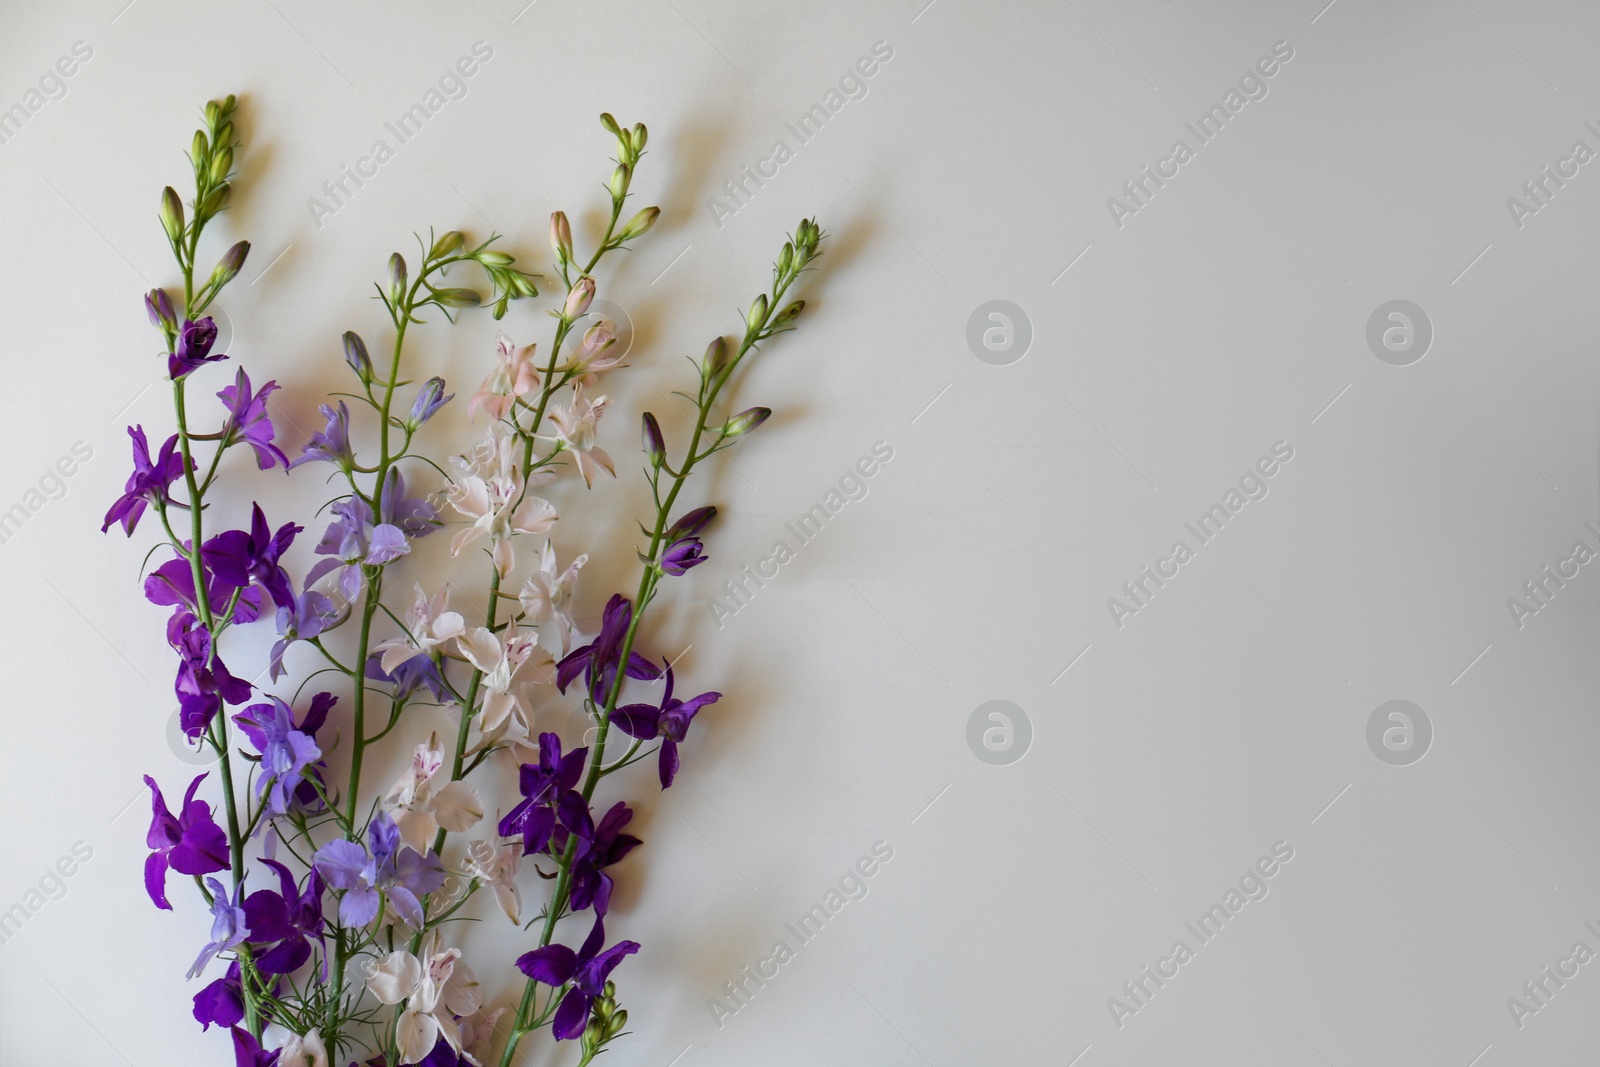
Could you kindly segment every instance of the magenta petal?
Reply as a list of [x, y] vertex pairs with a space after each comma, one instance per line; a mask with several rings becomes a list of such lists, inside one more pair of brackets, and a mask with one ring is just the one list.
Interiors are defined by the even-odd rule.
[[156, 852], [147, 857], [145, 865], [145, 883], [148, 894], [157, 907], [164, 910], [174, 910], [166, 897], [164, 889], [165, 877], [168, 867], [166, 853]]

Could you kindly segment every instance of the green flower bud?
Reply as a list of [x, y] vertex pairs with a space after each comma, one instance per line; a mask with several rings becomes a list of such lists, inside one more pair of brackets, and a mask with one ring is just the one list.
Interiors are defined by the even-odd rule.
[[478, 306], [481, 302], [481, 296], [473, 290], [462, 288], [447, 288], [438, 290], [434, 293], [433, 298], [441, 305], [451, 308], [462, 308]]
[[179, 242], [184, 229], [184, 209], [177, 193], [172, 187], [167, 186], [161, 195], [160, 216], [163, 227], [170, 241]]
[[234, 128], [232, 122], [224, 122], [221, 127], [216, 129], [213, 138], [213, 147], [221, 145], [233, 145]]
[[389, 290], [389, 296], [392, 304], [399, 306], [405, 295], [407, 284], [407, 266], [403, 257], [397, 252], [392, 254], [388, 262]]
[[777, 263], [777, 270], [780, 275], [784, 275], [788, 273], [792, 264], [794, 255], [794, 248], [793, 243], [786, 243], [781, 251]]
[[606, 1040], [611, 1040], [621, 1033], [626, 1025], [628, 1014], [625, 1009], [619, 1009], [611, 1016], [606, 1027]]
[[487, 267], [503, 267], [510, 266], [514, 261], [514, 255], [496, 250], [487, 250], [477, 255], [477, 261]]
[[429, 252], [429, 259], [439, 259], [451, 255], [460, 249], [464, 242], [464, 236], [460, 231], [452, 230], [438, 236]]
[[726, 363], [728, 352], [724, 338], [718, 337], [708, 344], [701, 365], [702, 374], [708, 376], [722, 370]]
[[214, 187], [202, 203], [197, 211], [197, 216], [208, 219], [214, 216], [226, 207], [231, 195], [231, 186], [226, 183]]
[[731, 438], [745, 435], [757, 428], [771, 416], [772, 409], [764, 407], [753, 407], [738, 414], [725, 423], [721, 431], [722, 436]]
[[788, 305], [777, 315], [777, 323], [782, 324], [789, 324], [799, 317], [805, 306], [805, 300], [795, 300]]
[[240, 241], [229, 248], [215, 268], [211, 277], [211, 284], [214, 290], [219, 289], [239, 274], [251, 247], [249, 241]]
[[614, 999], [616, 992], [616, 986], [614, 981], [608, 980], [603, 987], [602, 995], [608, 999]]
[[621, 136], [621, 131], [619, 126], [615, 119], [608, 113], [601, 113], [600, 120], [602, 126], [614, 135]]
[[765, 321], [768, 313], [768, 297], [764, 294], [757, 297], [751, 306], [747, 315], [747, 326], [752, 330], [758, 330]]
[[223, 144], [211, 158], [209, 170], [209, 180], [213, 183], [219, 183], [226, 180], [232, 169], [233, 163], [233, 149]]
[[609, 191], [614, 201], [620, 201], [626, 194], [631, 174], [630, 168], [625, 164], [619, 164], [614, 171], [609, 184]]
[[637, 213], [627, 222], [617, 239], [621, 241], [631, 240], [641, 236], [652, 228], [661, 213], [659, 207], [652, 206], [644, 209]]
[[632, 129], [630, 138], [633, 150], [636, 154], [642, 152], [647, 142], [648, 136], [648, 131], [644, 124], [638, 122]]
[[209, 155], [210, 147], [204, 132], [196, 129], [191, 148], [191, 156], [197, 171], [203, 166]]
[[221, 104], [217, 101], [208, 101], [204, 108], [204, 114], [208, 127], [215, 129], [223, 117], [223, 109]]

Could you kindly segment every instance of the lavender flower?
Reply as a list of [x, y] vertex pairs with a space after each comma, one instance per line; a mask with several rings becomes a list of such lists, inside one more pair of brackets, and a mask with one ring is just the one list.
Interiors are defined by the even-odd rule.
[[242, 885], [236, 888], [231, 899], [217, 879], [206, 877], [205, 882], [212, 896], [211, 908], [213, 916], [211, 939], [204, 947], [186, 975], [191, 979], [201, 974], [207, 963], [219, 952], [233, 949], [245, 941], [250, 933], [244, 910], [240, 903]]
[[423, 856], [400, 844], [399, 829], [387, 813], [379, 811], [368, 826], [369, 851], [356, 842], [340, 839], [325, 844], [315, 855], [314, 866], [331, 888], [343, 891], [339, 906], [340, 923], [349, 927], [364, 927], [377, 917], [382, 892], [397, 915], [413, 929], [421, 930], [424, 917], [419, 898], [436, 890], [444, 884], [444, 871], [434, 854]]
[[424, 424], [443, 406], [454, 398], [454, 394], [444, 395], [445, 381], [438, 376], [429, 379], [419, 391], [413, 403], [408, 417], [405, 423], [407, 430], [414, 431]]
[[149, 775], [143, 777], [152, 794], [152, 821], [147, 834], [147, 846], [153, 850], [145, 864], [145, 885], [149, 895], [159, 909], [173, 910], [165, 895], [165, 877], [169, 868], [181, 874], [199, 876], [229, 869], [228, 838], [213, 819], [209, 805], [194, 798], [198, 788], [207, 775], [202, 773], [192, 781], [185, 795], [180, 814], [175, 817], [169, 810], [159, 787]]
[[281, 1054], [281, 1050], [266, 1051], [248, 1031], [235, 1026], [231, 1030], [236, 1059], [236, 1067], [277, 1067]]
[[208, 316], [197, 321], [185, 320], [179, 335], [176, 350], [168, 355], [169, 375], [173, 381], [178, 381], [204, 364], [228, 359], [225, 354], [209, 354], [217, 336], [217, 328], [212, 318]]
[[331, 462], [345, 472], [353, 468], [355, 460], [349, 437], [349, 408], [341, 399], [336, 409], [328, 404], [320, 405], [319, 410], [326, 421], [325, 428], [315, 434], [303, 448], [301, 457], [288, 464], [292, 468], [308, 462], [321, 461]]
[[633, 704], [617, 707], [611, 719], [624, 733], [641, 740], [661, 739], [658, 767], [658, 776], [663, 790], [671, 786], [679, 765], [678, 746], [684, 739], [695, 716], [700, 709], [720, 699], [721, 694], [717, 692], [703, 693], [684, 702], [673, 697], [674, 677], [670, 665], [665, 669], [666, 683], [661, 705], [657, 708], [646, 704]]
[[590, 934], [577, 952], [564, 945], [552, 944], [524, 953], [516, 962], [517, 967], [530, 978], [558, 989], [570, 982], [571, 986], [558, 1008], [553, 1021], [552, 1034], [558, 1040], [572, 1039], [582, 1034], [587, 1023], [594, 1000], [601, 996], [610, 973], [625, 957], [638, 951], [641, 946], [635, 941], [622, 941], [602, 951], [604, 940], [603, 918], [597, 917]]
[[259, 470], [271, 469], [276, 462], [288, 470], [290, 462], [286, 456], [273, 442], [274, 430], [267, 408], [267, 397], [279, 388], [275, 381], [267, 381], [256, 394], [251, 392], [251, 381], [242, 366], [237, 372], [234, 385], [223, 388], [217, 395], [228, 407], [228, 417], [223, 429], [223, 448], [242, 442], [249, 444], [256, 454]]
[[195, 741], [205, 733], [224, 703], [237, 704], [249, 699], [252, 690], [250, 684], [232, 675], [220, 657], [213, 653], [211, 635], [189, 612], [177, 612], [169, 619], [168, 639], [181, 658], [175, 681], [175, 692], [180, 702], [180, 724], [187, 737]]
[[290, 644], [297, 640], [309, 640], [338, 625], [345, 619], [346, 610], [336, 608], [332, 600], [317, 591], [305, 590], [289, 605], [278, 607], [276, 624], [280, 639], [272, 647], [269, 657], [269, 670], [271, 679], [276, 682], [284, 672], [283, 658]]
[[[145, 598], [159, 606], [175, 606], [180, 612], [199, 613], [199, 605], [195, 590], [192, 566], [189, 560], [179, 557], [160, 566], [144, 581]], [[239, 586], [220, 580], [208, 564], [202, 551], [202, 574], [207, 586], [207, 599], [213, 617], [222, 617]], [[248, 623], [259, 617], [262, 597], [257, 589], [247, 588], [241, 592], [230, 617], [231, 622]]]
[[323, 754], [314, 739], [315, 730], [324, 722], [328, 710], [336, 700], [330, 693], [318, 693], [302, 726], [295, 725], [293, 712], [287, 703], [274, 696], [269, 696], [270, 703], [251, 705], [233, 718], [261, 755], [261, 767], [256, 792], [266, 797], [267, 811], [275, 816], [287, 813], [307, 771]]
[[238, 961], [232, 961], [223, 977], [215, 980], [202, 989], [193, 999], [193, 1015], [205, 1031], [214, 1023], [223, 1027], [232, 1027], [245, 1018], [241, 969]]
[[113, 523], [121, 522], [126, 534], [130, 536], [149, 503], [166, 504], [170, 502], [168, 490], [172, 482], [184, 474], [184, 459], [177, 451], [178, 439], [176, 433], [168, 438], [153, 461], [150, 456], [148, 443], [142, 426], [133, 426], [127, 431], [132, 441], [134, 469], [127, 481], [124, 492], [113, 504], [106, 514], [101, 532], [106, 532]]
[[403, 702], [422, 688], [428, 688], [436, 703], [445, 703], [452, 700], [438, 666], [429, 656], [416, 656], [397, 665], [393, 671], [383, 671], [381, 664], [382, 654], [375, 652], [368, 659], [365, 671], [366, 678], [392, 684], [394, 700]]
[[339, 518], [330, 525], [314, 552], [334, 558], [319, 562], [307, 574], [305, 583], [309, 586], [331, 571], [339, 570], [338, 587], [346, 600], [354, 600], [359, 593], [363, 582], [362, 565], [379, 566], [388, 563], [411, 550], [405, 534], [399, 527], [386, 523], [374, 524], [371, 508], [363, 498], [353, 496], [334, 504], [332, 509]]

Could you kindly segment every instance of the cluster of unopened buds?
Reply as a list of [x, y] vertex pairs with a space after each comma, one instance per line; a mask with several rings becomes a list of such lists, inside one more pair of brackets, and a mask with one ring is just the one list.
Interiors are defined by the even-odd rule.
[[[324, 425], [288, 457], [268, 406], [277, 382], [256, 386], [242, 367], [216, 394], [213, 429], [192, 428], [188, 388], [224, 359], [208, 308], [238, 273], [250, 245], [236, 242], [207, 277], [194, 270], [203, 231], [228, 204], [237, 147], [233, 97], [209, 103], [190, 150], [196, 190], [189, 207], [168, 187], [159, 214], [182, 278], [181, 293], [153, 289], [144, 302], [163, 343], [177, 429], [154, 450], [142, 426], [131, 427], [134, 471], [104, 520], [132, 537], [152, 514], [162, 527], [143, 592], [167, 617], [182, 731], [217, 757], [216, 770], [190, 780], [175, 806], [152, 777], [145, 887], [155, 906], [169, 910], [169, 874], [192, 878], [212, 926], [188, 974], [207, 981], [192, 1000], [195, 1020], [227, 1029], [240, 1067], [511, 1065], [523, 1040], [545, 1027], [556, 1042], [575, 1041], [586, 1065], [627, 1027], [611, 974], [640, 944], [607, 936], [616, 866], [638, 846], [627, 802], [595, 799], [606, 778], [652, 756], [660, 788], [674, 784], [698, 713], [721, 699], [715, 690], [684, 696], [670, 661], [645, 651], [671, 635], [643, 633], [645, 614], [664, 586], [706, 561], [705, 536], [717, 509], [680, 499], [696, 468], [767, 421], [769, 408], [721, 414], [727, 384], [770, 337], [793, 328], [804, 306], [787, 293], [820, 253], [821, 229], [804, 219], [778, 255], [770, 286], [752, 302], [736, 340], [714, 339], [698, 362], [693, 426], [674, 453], [653, 414], [642, 412], [640, 441], [653, 508], [640, 527], [638, 587], [606, 598], [597, 632], [587, 638], [578, 623], [579, 579], [609, 521], [587, 530], [540, 493], [548, 485], [617, 475], [601, 426], [612, 405], [601, 387], [624, 357], [609, 323], [582, 326], [595, 300], [600, 261], [651, 231], [659, 209], [625, 210], [648, 133], [601, 116], [616, 145], [608, 224], [588, 259], [578, 255], [567, 216], [554, 213], [549, 232], [562, 294], [546, 349], [501, 336], [465, 414], [485, 428], [476, 443], [439, 463], [423, 448], [453, 397], [442, 378], [415, 375], [406, 356], [412, 328], [484, 304], [500, 320], [513, 302], [538, 296], [537, 275], [509, 254], [453, 231], [421, 240], [415, 258], [393, 254], [378, 290], [393, 329], [386, 355], [375, 360], [364, 338], [348, 331], [341, 348], [356, 385], [321, 407]], [[285, 566], [304, 525], [272, 522], [252, 503], [247, 526], [217, 530], [211, 525], [238, 500], [217, 494], [226, 452], [246, 445], [258, 471], [318, 466], [337, 495], [308, 501], [304, 515], [329, 514], [299, 583]], [[526, 944], [509, 990], [487, 988], [445, 934], [483, 891]], [[443, 581], [400, 576], [417, 541], [449, 525], [452, 557], [483, 553], [485, 596], [456, 599], [487, 605], [469, 621]], [[264, 621], [278, 633], [260, 673], [232, 671], [220, 655], [228, 629]], [[377, 791], [362, 779], [364, 764], [378, 751], [411, 753], [406, 771]], [[494, 761], [515, 772], [516, 797], [487, 796], [476, 770]], [[547, 896], [531, 919], [522, 894], [529, 867]], [[577, 711], [588, 743], [572, 748], [558, 727]], [[445, 279], [454, 268], [479, 272], [490, 294]], [[309, 682], [328, 673], [338, 680], [302, 700]], [[446, 480], [429, 496], [415, 491], [442, 473]]]

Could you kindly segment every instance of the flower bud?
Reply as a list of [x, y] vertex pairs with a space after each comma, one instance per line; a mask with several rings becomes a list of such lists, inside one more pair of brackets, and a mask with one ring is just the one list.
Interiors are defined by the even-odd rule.
[[164, 188], [161, 198], [160, 213], [162, 225], [170, 241], [177, 243], [181, 238], [184, 227], [184, 209], [177, 193], [171, 186]]
[[151, 323], [169, 333], [176, 332], [176, 317], [170, 298], [163, 288], [155, 288], [145, 295], [145, 303]]
[[708, 344], [701, 365], [702, 375], [708, 375], [713, 374], [723, 369], [726, 364], [728, 352], [724, 338], [718, 337]]
[[768, 313], [768, 298], [764, 294], [757, 297], [751, 306], [747, 315], [747, 325], [750, 330], [758, 330], [765, 323]]
[[621, 130], [615, 119], [608, 113], [601, 113], [600, 120], [602, 126], [614, 135], [620, 136]]
[[343, 335], [343, 345], [345, 358], [348, 364], [364, 384], [369, 384], [373, 377], [373, 369], [366, 346], [362, 338], [353, 331], [346, 331]]
[[606, 1028], [606, 1037], [608, 1041], [616, 1037], [626, 1026], [628, 1015], [626, 1009], [619, 1009], [611, 1015]]
[[648, 134], [647, 128], [641, 123], [637, 123], [632, 129], [630, 138], [633, 150], [636, 154], [642, 152], [647, 142]]
[[460, 231], [452, 230], [438, 236], [429, 252], [429, 259], [438, 259], [446, 257], [459, 250], [464, 242], [464, 236]]
[[621, 201], [626, 194], [631, 176], [631, 169], [625, 164], [619, 164], [614, 171], [609, 183], [609, 191], [614, 201]]
[[563, 317], [569, 321], [583, 315], [588, 309], [594, 297], [596, 286], [593, 278], [587, 276], [580, 279], [570, 290], [565, 302], [563, 310]]
[[464, 308], [478, 306], [481, 302], [481, 296], [474, 290], [462, 288], [448, 288], [435, 291], [432, 298], [442, 306], [450, 308]]
[[209, 180], [213, 183], [219, 183], [225, 180], [231, 172], [233, 164], [233, 148], [224, 145], [211, 157], [209, 171]]
[[780, 275], [788, 274], [793, 261], [794, 251], [793, 243], [786, 243], [781, 251], [777, 263], [777, 270]]
[[777, 315], [777, 321], [781, 324], [788, 324], [798, 318], [805, 306], [805, 300], [795, 300], [788, 305]]
[[403, 257], [397, 252], [392, 254], [388, 262], [389, 288], [389, 295], [391, 303], [398, 307], [404, 298], [407, 284], [407, 266]]
[[615, 982], [607, 980], [603, 988], [603, 996], [608, 999], [615, 998], [616, 990]]
[[642, 436], [641, 440], [642, 448], [647, 454], [652, 468], [660, 468], [665, 461], [665, 443], [659, 424], [651, 412], [644, 412], [643, 417]]
[[708, 505], [694, 509], [680, 517], [666, 532], [663, 537], [664, 541], [669, 544], [698, 534], [717, 514], [717, 507]]
[[487, 250], [478, 254], [477, 261], [486, 267], [503, 267], [510, 266], [516, 260], [512, 254], [496, 250]]
[[624, 227], [618, 238], [622, 242], [641, 236], [652, 228], [660, 214], [660, 208], [654, 206], [643, 209], [633, 216]]
[[240, 241], [230, 247], [216, 266], [211, 277], [211, 284], [214, 289], [219, 289], [239, 274], [251, 248], [249, 241]]
[[197, 215], [206, 219], [212, 218], [226, 207], [231, 195], [231, 186], [225, 183], [214, 187], [197, 210]]
[[191, 150], [191, 156], [196, 170], [198, 171], [208, 158], [210, 150], [210, 146], [204, 131], [197, 130], [194, 134]]
[[572, 257], [572, 239], [569, 222], [563, 211], [557, 211], [551, 214], [550, 233], [551, 244], [559, 263], [565, 263], [570, 261]]
[[729, 438], [742, 436], [754, 430], [767, 420], [772, 415], [772, 409], [764, 407], [753, 407], [736, 415], [725, 423], [721, 431], [721, 435]]
[[444, 396], [445, 381], [439, 377], [432, 377], [424, 384], [414, 401], [405, 424], [409, 431], [414, 431], [429, 420], [441, 407], [452, 399], [454, 395]]
[[221, 126], [216, 128], [213, 137], [213, 148], [219, 145], [229, 145], [233, 144], [234, 128], [230, 121], [225, 121]]
[[223, 108], [220, 102], [213, 100], [206, 103], [204, 110], [205, 117], [208, 127], [215, 129], [223, 117]]

